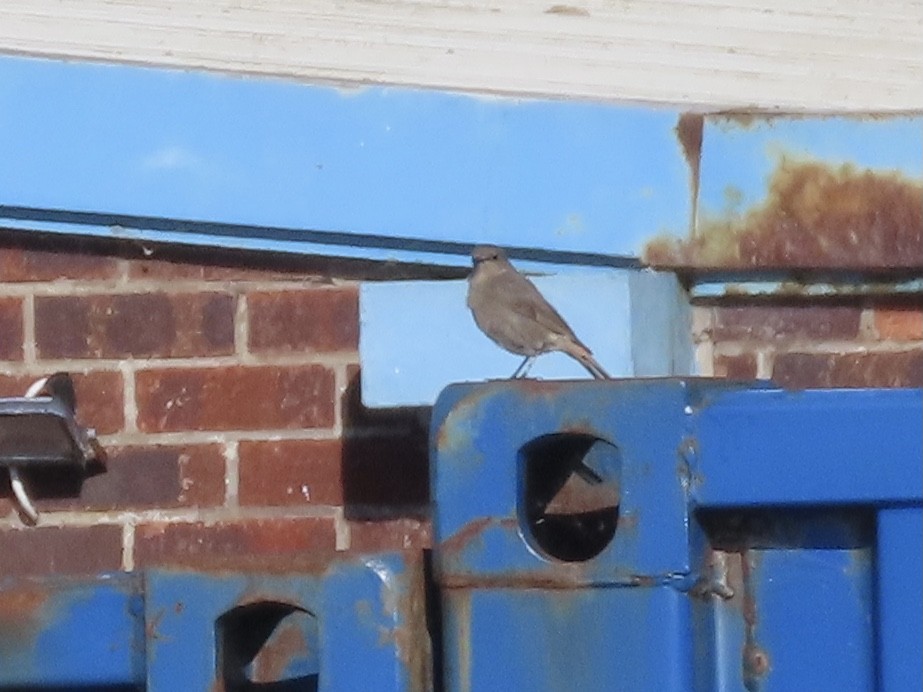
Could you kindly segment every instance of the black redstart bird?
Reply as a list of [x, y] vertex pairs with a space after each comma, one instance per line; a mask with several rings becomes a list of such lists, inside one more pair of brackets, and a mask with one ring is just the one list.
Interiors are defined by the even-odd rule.
[[591, 352], [577, 337], [558, 312], [547, 302], [534, 285], [511, 265], [502, 249], [491, 245], [477, 245], [472, 252], [474, 269], [469, 278], [467, 303], [479, 328], [492, 340], [506, 350], [526, 358], [513, 374], [513, 378], [524, 376], [537, 356], [552, 351], [561, 351], [577, 360], [597, 379], [611, 379], [607, 373], [593, 357]]

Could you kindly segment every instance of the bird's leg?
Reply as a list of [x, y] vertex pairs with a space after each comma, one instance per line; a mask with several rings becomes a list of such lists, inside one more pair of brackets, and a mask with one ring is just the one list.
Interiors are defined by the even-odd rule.
[[524, 378], [530, 369], [536, 357], [537, 356], [527, 356], [516, 370], [510, 378], [513, 379]]

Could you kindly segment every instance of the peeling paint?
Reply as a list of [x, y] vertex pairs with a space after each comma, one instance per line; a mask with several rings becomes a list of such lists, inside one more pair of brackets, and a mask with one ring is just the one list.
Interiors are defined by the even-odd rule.
[[817, 161], [806, 161], [783, 156], [772, 175], [765, 201], [741, 214], [699, 220], [695, 236], [686, 241], [666, 236], [656, 237], [645, 246], [644, 260], [657, 267], [788, 269], [831, 268], [865, 270], [920, 269], [923, 265], [923, 183], [896, 171], [883, 171], [846, 164], [834, 166]]
[[704, 131], [704, 116], [696, 113], [682, 113], [679, 118], [675, 130], [677, 138], [680, 144], [690, 172], [691, 220], [695, 219], [697, 215], [697, 205], [699, 193], [701, 154]]

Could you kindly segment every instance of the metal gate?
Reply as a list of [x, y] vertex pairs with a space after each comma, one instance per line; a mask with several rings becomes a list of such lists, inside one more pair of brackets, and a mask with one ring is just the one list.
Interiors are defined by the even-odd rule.
[[[448, 387], [433, 410], [431, 461], [435, 522], [434, 581], [441, 606], [427, 624], [425, 570], [418, 554], [344, 558], [322, 574], [256, 574], [153, 572], [79, 580], [23, 579], [0, 583], [0, 690], [406, 690], [622, 690], [633, 692], [736, 690], [919, 690], [923, 681], [923, 509], [923, 391], [913, 390], [786, 391], [700, 380], [629, 380], [605, 382], [508, 381]], [[435, 654], [429, 650], [428, 627], [439, 639]]]
[[421, 563], [396, 555], [340, 560], [321, 575], [276, 575], [158, 571], [104, 576], [84, 580], [66, 579], [16, 580], [0, 587], [0, 689], [183, 692], [271, 690], [281, 692], [316, 690], [421, 690], [429, 687], [429, 650], [424, 618]]
[[444, 677], [446, 690], [787, 690], [920, 690], [923, 588], [923, 396], [920, 390], [786, 391], [696, 380], [621, 381], [617, 382], [502, 382], [448, 387], [434, 410], [431, 459], [435, 510], [435, 560], [444, 613]]

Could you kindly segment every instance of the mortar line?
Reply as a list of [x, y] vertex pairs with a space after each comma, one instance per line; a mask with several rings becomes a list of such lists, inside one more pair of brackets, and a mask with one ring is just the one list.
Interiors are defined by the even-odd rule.
[[129, 433], [138, 431], [137, 423], [138, 411], [137, 407], [134, 371], [128, 361], [121, 361], [119, 365], [119, 369], [122, 375], [123, 385], [123, 414], [124, 416], [123, 427], [124, 432]]
[[234, 346], [235, 354], [239, 357], [241, 361], [245, 361], [249, 354], [248, 350], [249, 342], [249, 307], [246, 293], [241, 292], [237, 294], [237, 302], [234, 319]]
[[123, 524], [122, 543], [122, 567], [123, 571], [130, 572], [134, 571], [135, 564], [134, 557], [135, 524], [130, 519]]
[[36, 331], [35, 324], [35, 303], [33, 294], [29, 293], [24, 296], [22, 304], [23, 334], [23, 363], [27, 365], [35, 365], [37, 361]]
[[225, 464], [225, 506], [231, 508], [239, 508], [239, 443], [235, 440], [229, 440], [224, 443], [223, 453]]

